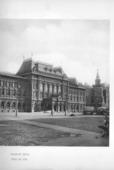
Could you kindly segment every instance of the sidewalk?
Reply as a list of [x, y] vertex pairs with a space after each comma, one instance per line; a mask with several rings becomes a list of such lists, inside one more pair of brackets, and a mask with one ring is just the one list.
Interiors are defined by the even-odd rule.
[[[52, 116], [50, 111], [48, 112], [32, 112], [34, 113], [30, 112], [31, 113], [25, 112], [19, 112], [18, 111], [17, 116], [16, 118], [16, 114], [15, 112], [11, 113], [0, 113], [0, 120], [26, 120], [33, 119], [48, 118], [73, 118], [73, 116], [70, 116], [71, 113], [67, 113], [67, 115], [66, 117], [64, 112], [61, 112], [57, 113], [59, 112], [54, 112], [53, 116]], [[74, 117], [101, 117], [98, 115], [99, 116], [95, 115], [84, 115], [81, 113], [72, 113], [75, 115]]]

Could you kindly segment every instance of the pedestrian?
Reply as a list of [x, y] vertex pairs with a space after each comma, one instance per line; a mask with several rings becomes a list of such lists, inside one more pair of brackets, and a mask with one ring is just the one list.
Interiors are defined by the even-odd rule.
[[106, 111], [104, 111], [104, 128], [103, 132], [102, 137], [106, 137], [109, 136], [109, 116], [108, 116]]

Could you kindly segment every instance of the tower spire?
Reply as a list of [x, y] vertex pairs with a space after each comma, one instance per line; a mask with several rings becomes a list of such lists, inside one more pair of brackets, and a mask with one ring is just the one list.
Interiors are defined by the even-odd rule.
[[95, 85], [100, 85], [101, 82], [99, 74], [99, 70], [97, 68], [96, 80], [95, 81]]
[[100, 79], [99, 72], [98, 68], [97, 71], [96, 79]]

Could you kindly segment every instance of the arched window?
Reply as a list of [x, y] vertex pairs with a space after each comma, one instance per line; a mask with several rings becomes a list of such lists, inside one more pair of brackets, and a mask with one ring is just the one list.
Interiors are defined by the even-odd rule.
[[9, 110], [10, 106], [10, 102], [7, 102], [6, 108], [7, 107]]
[[3, 100], [1, 103], [1, 108], [4, 109], [5, 103]]
[[25, 109], [25, 103], [23, 103], [23, 112]]
[[14, 110], [16, 108], [16, 104], [17, 103], [13, 102], [12, 107]]
[[5, 94], [5, 90], [3, 88], [1, 91], [2, 96], [3, 95]]
[[21, 109], [21, 103], [19, 101], [18, 106], [18, 110], [20, 113]]
[[21, 103], [19, 101], [18, 106], [19, 111], [21, 108]]

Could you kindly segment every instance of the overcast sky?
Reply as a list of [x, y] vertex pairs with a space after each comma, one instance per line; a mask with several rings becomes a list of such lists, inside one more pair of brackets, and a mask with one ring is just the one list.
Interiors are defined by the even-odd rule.
[[51, 64], [55, 66], [61, 66], [66, 74], [69, 76], [74, 77], [80, 82], [84, 83], [93, 84], [96, 76], [97, 69], [98, 69], [102, 82], [109, 82], [109, 28], [110, 24], [108, 20], [68, 20], [46, 19], [48, 20], [43, 19], [37, 20], [39, 19], [1, 19], [0, 22], [0, 71], [6, 71], [16, 73], [23, 61], [23, 58], [28, 58], [32, 56], [33, 60], [45, 62]]

